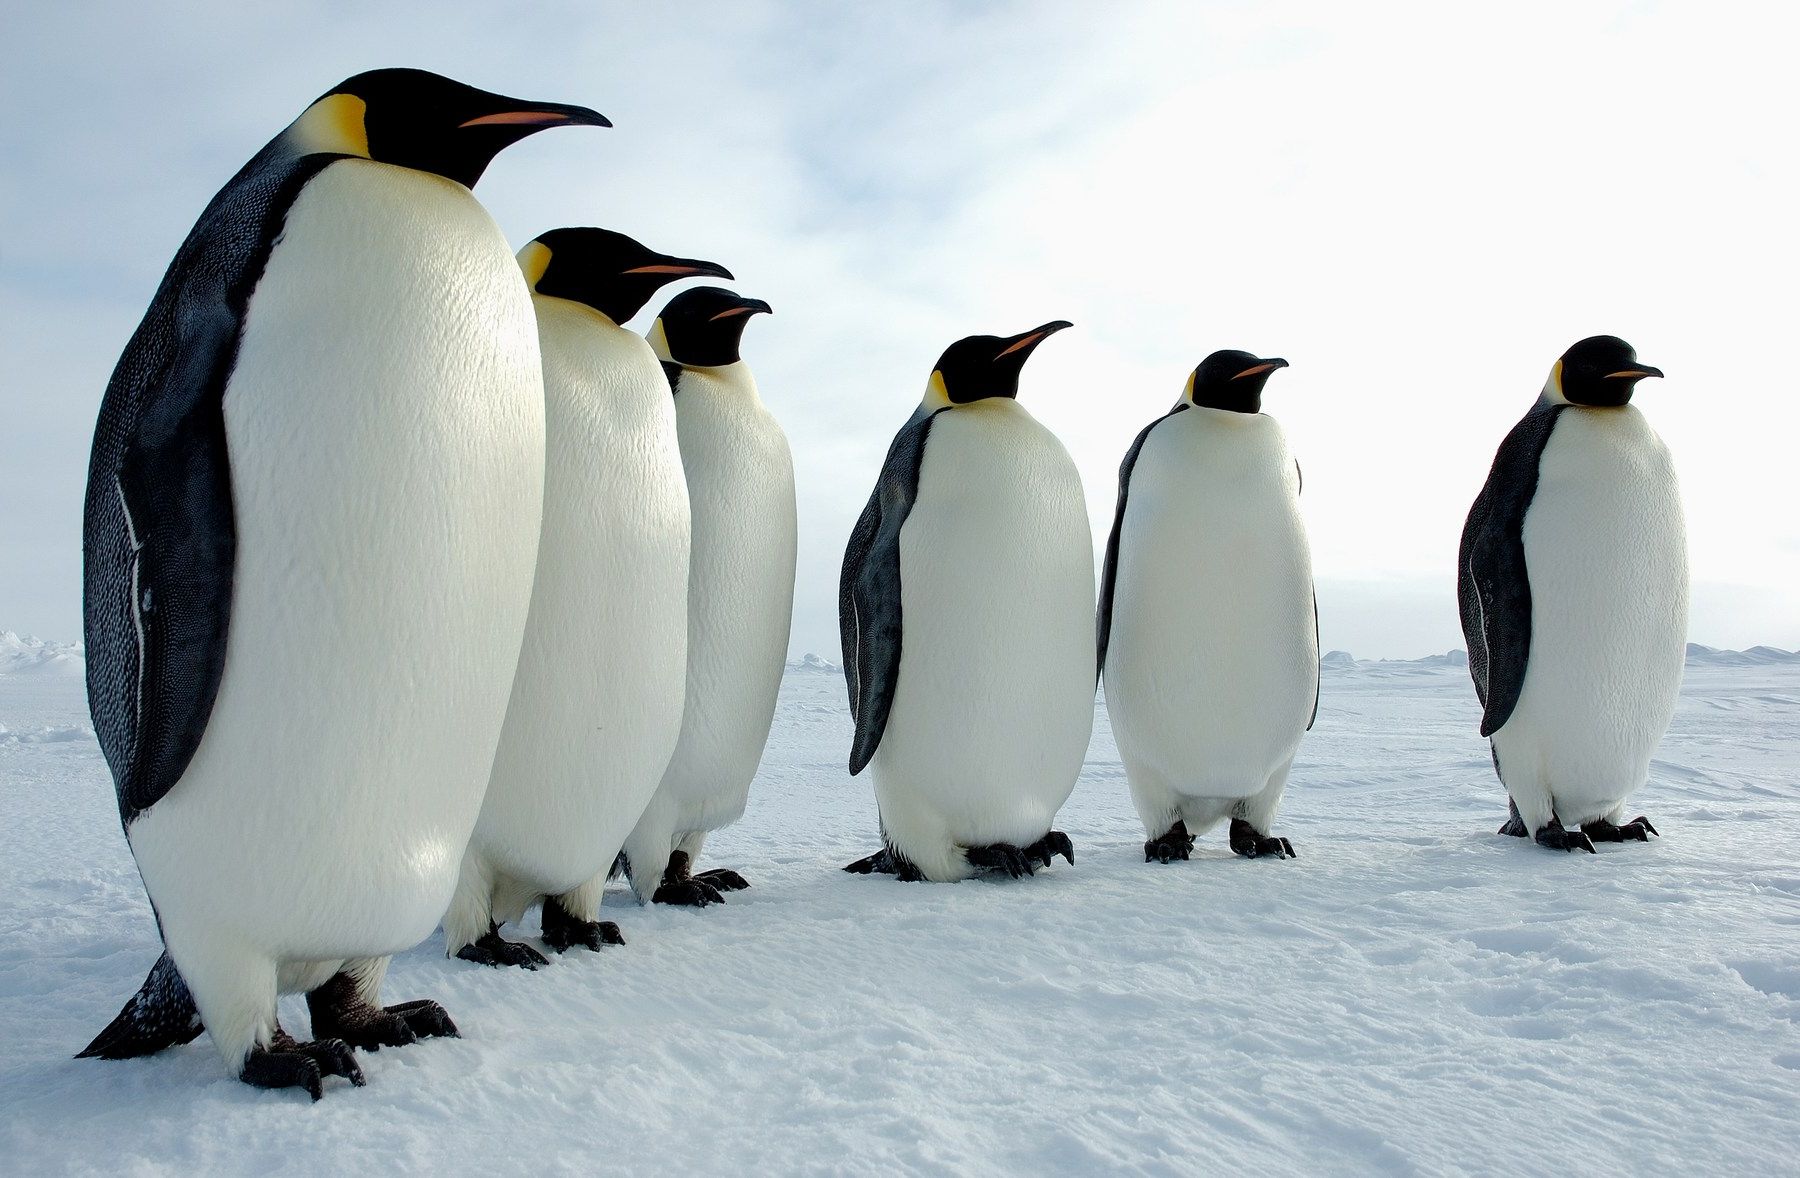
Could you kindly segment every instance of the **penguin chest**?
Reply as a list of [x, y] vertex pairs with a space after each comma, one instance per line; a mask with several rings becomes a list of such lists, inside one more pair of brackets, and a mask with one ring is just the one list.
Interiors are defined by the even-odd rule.
[[1291, 758], [1311, 717], [1317, 686], [1317, 649], [1308, 543], [1299, 509], [1297, 472], [1278, 424], [1267, 416], [1196, 408], [1167, 419], [1147, 437], [1130, 481], [1115, 574], [1112, 627], [1105, 672], [1107, 702], [1123, 754], [1202, 796], [1237, 796], [1260, 790], [1270, 773]]
[[740, 812], [769, 732], [786, 655], [794, 588], [797, 531], [793, 468], [786, 439], [772, 417], [754, 401], [754, 393], [687, 372], [675, 405], [692, 510], [693, 548], [689, 588], [689, 637], [687, 698], [680, 742], [663, 785], [697, 808], [688, 821], [722, 824]]
[[535, 329], [522, 281], [499, 228], [462, 186], [363, 160], [331, 164], [299, 193], [252, 298], [223, 403], [238, 542], [229, 642], [220, 690], [204, 738], [183, 780], [130, 831], [146, 883], [158, 905], [230, 909], [256, 937], [286, 937], [286, 950], [328, 956], [347, 947], [389, 952], [426, 936], [447, 903], [461, 853], [480, 806], [529, 600], [542, 494], [543, 400]]
[[1504, 746], [1526, 735], [1536, 747], [1530, 752], [1514, 747], [1511, 754], [1538, 757], [1558, 790], [1628, 791], [1641, 782], [1649, 757], [1670, 719], [1679, 685], [1685, 645], [1688, 587], [1685, 535], [1676, 479], [1668, 451], [1637, 409], [1628, 406], [1617, 409], [1569, 408], [1562, 412], [1540, 459], [1538, 484], [1523, 521], [1523, 544], [1531, 592], [1531, 637], [1525, 678], [1516, 712], [1495, 737]]
[[903, 794], [926, 803], [951, 820], [951, 835], [969, 843], [995, 838], [1037, 838], [1074, 785], [1091, 731], [1093, 708], [1092, 627], [1093, 575], [1091, 537], [1078, 473], [1060, 442], [1013, 402], [1005, 400], [960, 407], [937, 416], [926, 444], [915, 502], [900, 535], [903, 631], [895, 699], [875, 760], [878, 794]]
[[537, 305], [544, 350], [548, 439], [542, 535], [525, 639], [475, 843], [504, 872], [553, 893], [574, 887], [606, 868], [648, 802], [674, 747], [681, 719], [686, 649], [689, 512], [668, 385], [645, 341], [573, 302], [539, 296]]

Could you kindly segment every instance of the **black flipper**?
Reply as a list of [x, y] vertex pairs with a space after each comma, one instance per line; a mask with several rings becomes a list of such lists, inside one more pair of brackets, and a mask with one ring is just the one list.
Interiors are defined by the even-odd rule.
[[96, 426], [84, 511], [84, 628], [89, 699], [98, 740], [114, 777], [122, 820], [127, 825], [169, 791], [182, 775], [201, 740], [223, 674], [236, 543], [224, 425], [223, 394], [236, 359], [244, 313], [293, 200], [306, 183], [338, 155], [297, 156], [280, 136], [260, 152], [214, 197], [177, 253], [109, 381]]
[[921, 407], [895, 436], [869, 501], [851, 534], [840, 579], [840, 631], [851, 712], [857, 726], [848, 767], [852, 775], [860, 773], [874, 754], [884, 731], [897, 682], [903, 636], [899, 534], [915, 500], [927, 437], [937, 412]]
[[1176, 405], [1170, 412], [1154, 420], [1137, 435], [1122, 461], [1119, 472], [1119, 487], [1113, 525], [1109, 535], [1099, 593], [1096, 620], [1097, 655], [1096, 672], [1097, 681], [1104, 669], [1112, 624], [1113, 599], [1122, 527], [1128, 500], [1130, 480], [1141, 450], [1152, 430], [1171, 417], [1188, 409], [1191, 405], [1185, 400]]
[[1522, 688], [1530, 646], [1532, 601], [1521, 530], [1538, 482], [1539, 462], [1564, 405], [1541, 400], [1508, 434], [1499, 447], [1487, 481], [1471, 508], [1460, 540], [1458, 570], [1458, 598], [1471, 676], [1484, 709], [1480, 735], [1490, 736], [1509, 720]]
[[155, 963], [138, 991], [108, 1025], [76, 1058], [124, 1059], [145, 1056], [192, 1041], [205, 1029], [192, 995], [168, 954], [164, 952]]

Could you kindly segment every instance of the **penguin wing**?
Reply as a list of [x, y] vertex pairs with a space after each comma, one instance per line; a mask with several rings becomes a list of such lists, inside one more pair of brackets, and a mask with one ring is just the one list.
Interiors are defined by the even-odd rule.
[[881, 741], [897, 684], [903, 630], [899, 541], [901, 529], [915, 501], [927, 437], [937, 412], [920, 409], [896, 435], [869, 501], [849, 540], [840, 581], [840, 631], [851, 711], [856, 725], [849, 766], [852, 775], [862, 772]]
[[279, 138], [255, 158], [212, 200], [177, 254], [108, 383], [96, 428], [84, 509], [84, 614], [89, 700], [97, 737], [114, 777], [122, 819], [127, 825], [170, 791], [185, 771], [203, 735], [222, 676], [230, 615], [236, 539], [223, 404], [247, 307], [292, 201], [307, 181], [338, 156], [292, 157]]
[[1500, 445], [1488, 477], [1467, 518], [1459, 546], [1458, 593], [1461, 621], [1468, 651], [1470, 673], [1484, 708], [1480, 734], [1489, 737], [1509, 720], [1523, 687], [1530, 644], [1532, 599], [1523, 546], [1523, 524], [1538, 482], [1539, 463], [1563, 406], [1541, 401], [1511, 430]]
[[1114, 519], [1107, 545], [1096, 614], [1097, 659], [1096, 672], [1097, 680], [1104, 669], [1112, 625], [1113, 599], [1123, 522], [1127, 506], [1130, 480], [1140, 453], [1151, 432], [1160, 424], [1190, 407], [1184, 400], [1168, 413], [1151, 422], [1136, 437], [1120, 465], [1118, 494]]

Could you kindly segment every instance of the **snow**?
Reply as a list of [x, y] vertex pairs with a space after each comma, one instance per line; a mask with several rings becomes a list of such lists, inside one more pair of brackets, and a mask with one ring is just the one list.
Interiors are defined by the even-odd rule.
[[[1560, 856], [1493, 834], [1505, 815], [1460, 653], [1420, 662], [1328, 661], [1318, 725], [1303, 746], [1279, 827], [1302, 857], [1289, 863], [1235, 860], [1214, 830], [1187, 864], [1147, 865], [1103, 708], [1083, 778], [1061, 819], [1078, 857], [1030, 879], [932, 885], [844, 875], [837, 867], [876, 846], [871, 789], [843, 771], [850, 730], [841, 680], [829, 663], [789, 668], [767, 757], [743, 823], [713, 837], [704, 864], [739, 867], [755, 886], [706, 911], [637, 908], [621, 890], [607, 899], [630, 944], [561, 958], [531, 975], [448, 962], [434, 940], [395, 961], [386, 999], [439, 998], [465, 1036], [362, 1056], [368, 1088], [330, 1081], [322, 1102], [230, 1081], [205, 1039], [153, 1059], [115, 1063], [70, 1058], [134, 990], [159, 946], [84, 709], [77, 650], [4, 637], [0, 677], [0, 919], [0, 1154], [7, 1172], [263, 1173], [505, 1168], [786, 1173], [836, 1171], [1212, 1172], [1243, 1166], [1305, 1172], [1794, 1172], [1800, 1131], [1800, 660], [1783, 652], [1693, 656], [1673, 728], [1635, 802], [1664, 838]], [[283, 1022], [303, 1032], [304, 1005], [288, 999]]]

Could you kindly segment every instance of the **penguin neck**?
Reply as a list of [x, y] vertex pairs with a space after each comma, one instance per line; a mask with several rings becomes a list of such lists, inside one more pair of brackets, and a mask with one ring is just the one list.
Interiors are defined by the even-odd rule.
[[589, 320], [608, 331], [624, 332], [624, 328], [608, 314], [586, 303], [553, 295], [546, 294], [533, 290], [533, 300], [543, 300], [557, 304], [566, 309], [576, 309]]
[[734, 407], [759, 409], [763, 407], [755, 380], [747, 364], [740, 359], [730, 364], [714, 366], [681, 366], [681, 381], [676, 390], [678, 396], [701, 390], [714, 394]]

